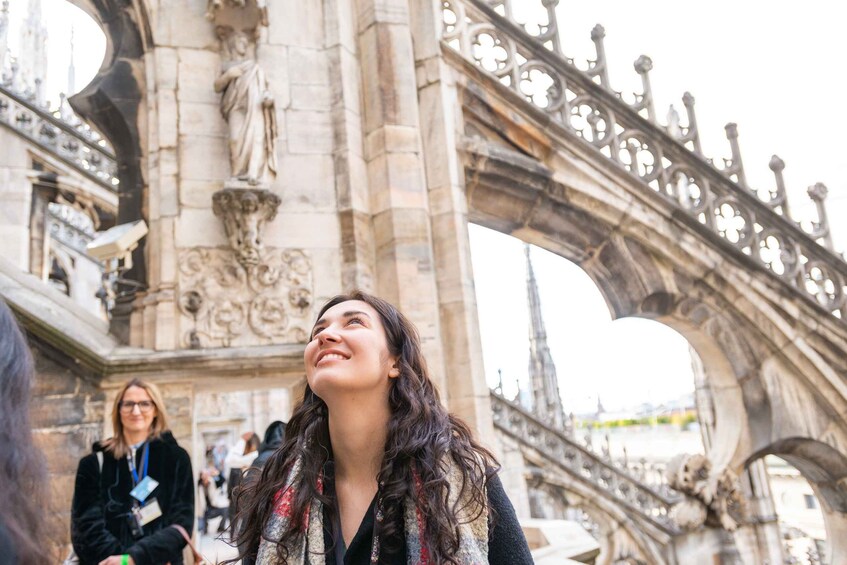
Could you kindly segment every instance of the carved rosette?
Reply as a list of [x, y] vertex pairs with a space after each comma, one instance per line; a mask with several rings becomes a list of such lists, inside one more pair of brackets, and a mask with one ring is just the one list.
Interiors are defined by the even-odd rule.
[[293, 249], [257, 249], [256, 263], [244, 263], [242, 253], [231, 249], [209, 248], [193, 248], [180, 253], [180, 282], [179, 307], [183, 321], [183, 346], [192, 348], [207, 347], [223, 347], [280, 343], [301, 343], [307, 340], [312, 300], [312, 273], [311, 262], [305, 251]]

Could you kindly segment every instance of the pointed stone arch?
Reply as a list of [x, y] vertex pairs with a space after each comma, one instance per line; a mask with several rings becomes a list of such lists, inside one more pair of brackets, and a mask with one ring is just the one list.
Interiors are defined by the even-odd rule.
[[[152, 35], [146, 2], [123, 2], [119, 0], [67, 0], [91, 16], [100, 26], [106, 37], [106, 52], [100, 69], [92, 81], [68, 100], [75, 112], [92, 124], [108, 139], [114, 149], [118, 165], [119, 198], [116, 224], [121, 224], [147, 218], [144, 199], [148, 183], [143, 174], [147, 131], [145, 102], [146, 78], [145, 53], [152, 44]], [[124, 342], [128, 341], [130, 312], [132, 295], [114, 308], [111, 326], [113, 333]], [[126, 274], [126, 278], [146, 284], [145, 242], [143, 238], [133, 254], [133, 268]]]
[[826, 530], [827, 539], [832, 557], [847, 555], [847, 489], [847, 455], [824, 442], [806, 437], [788, 437], [773, 442], [751, 455], [747, 462], [748, 465], [767, 455], [776, 455], [795, 467], [809, 483], [817, 498], [821, 503], [820, 507]]

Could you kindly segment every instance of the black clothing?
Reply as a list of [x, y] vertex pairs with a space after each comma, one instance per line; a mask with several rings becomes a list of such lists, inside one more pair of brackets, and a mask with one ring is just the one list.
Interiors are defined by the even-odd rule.
[[280, 421], [275, 421], [268, 426], [265, 433], [264, 439], [259, 449], [259, 454], [252, 464], [252, 466], [261, 469], [269, 458], [285, 441], [285, 430], [286, 424]]
[[16, 565], [18, 561], [14, 542], [8, 532], [6, 527], [0, 521], [0, 565]]
[[[137, 565], [183, 564], [182, 549], [187, 543], [177, 530], [168, 526], [179, 523], [190, 535], [194, 520], [194, 482], [190, 459], [186, 451], [180, 447], [169, 432], [164, 432], [160, 437], [149, 442], [149, 459], [148, 476], [159, 482], [147, 500], [155, 498], [161, 507], [162, 516], [143, 526], [144, 535], [139, 539], [133, 538], [128, 520], [133, 500], [129, 493], [133, 487], [132, 477], [126, 457], [116, 460], [110, 452], [104, 452], [101, 472], [96, 452], [104, 450], [100, 443], [94, 444], [93, 453], [82, 458], [77, 471], [71, 517], [71, 539], [81, 565], [95, 564], [112, 555], [129, 554]], [[142, 448], [136, 451], [136, 468], [142, 470]]]
[[[504, 490], [500, 478], [496, 475], [491, 478], [487, 486], [487, 492], [489, 508], [489, 540], [488, 544], [490, 565], [532, 565], [533, 561], [525, 538], [511, 503]], [[369, 565], [372, 545], [376, 500], [375, 496], [345, 554], [343, 565]], [[398, 538], [391, 545], [396, 546], [392, 552], [385, 544], [381, 544], [379, 564], [384, 565], [406, 565], [406, 555], [405, 532], [401, 521]], [[342, 565], [337, 562], [334, 539], [338, 537], [338, 543], [344, 544], [342, 539], [333, 533], [334, 523], [328, 509], [324, 507], [324, 545], [326, 552], [326, 565]], [[325, 485], [327, 495], [334, 497], [332, 481], [326, 480]]]

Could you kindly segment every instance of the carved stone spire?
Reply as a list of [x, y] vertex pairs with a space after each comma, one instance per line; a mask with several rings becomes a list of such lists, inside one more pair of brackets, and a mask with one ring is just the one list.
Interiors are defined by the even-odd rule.
[[8, 51], [9, 10], [9, 0], [3, 0], [0, 4], [0, 74], [5, 70], [6, 55]]
[[560, 396], [555, 366], [548, 346], [546, 332], [541, 311], [540, 298], [534, 273], [531, 262], [529, 245], [525, 245], [525, 251], [527, 267], [527, 286], [528, 304], [530, 312], [530, 329], [529, 334], [530, 348], [529, 373], [533, 405], [532, 408], [536, 416], [549, 425], [557, 429], [565, 430], [567, 422]]
[[47, 56], [46, 47], [48, 34], [42, 18], [41, 0], [29, 0], [27, 15], [23, 25], [19, 61], [25, 87], [30, 90], [35, 101], [40, 105], [45, 105], [45, 90], [47, 70]]
[[74, 49], [74, 26], [71, 27], [70, 44], [70, 54], [68, 70], [67, 85], [66, 96], [71, 96], [76, 92], [75, 79]]

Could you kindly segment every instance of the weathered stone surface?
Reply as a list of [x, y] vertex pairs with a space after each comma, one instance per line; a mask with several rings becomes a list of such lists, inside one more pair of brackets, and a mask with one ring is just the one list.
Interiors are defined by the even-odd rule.
[[219, 103], [219, 95], [215, 93], [213, 86], [220, 64], [220, 56], [218, 52], [201, 49], [179, 48], [178, 53], [179, 60], [178, 69], [178, 101], [183, 102], [189, 102], [215, 104]]
[[292, 110], [286, 112], [288, 151], [292, 154], [330, 154], [333, 149], [333, 134], [331, 114], [325, 111], [303, 110]]

